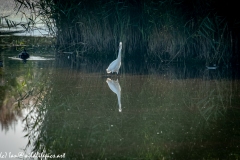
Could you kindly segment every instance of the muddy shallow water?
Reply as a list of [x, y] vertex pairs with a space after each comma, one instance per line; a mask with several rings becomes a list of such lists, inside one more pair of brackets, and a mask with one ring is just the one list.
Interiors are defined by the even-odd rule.
[[[239, 157], [240, 128], [239, 124], [240, 84], [237, 73], [228, 68], [219, 68], [215, 70], [209, 70], [204, 66], [185, 67], [187, 66], [146, 64], [139, 66], [135, 64], [123, 63], [119, 75], [106, 73], [107, 64], [100, 62], [93, 64], [81, 64], [78, 69], [65, 66], [61, 63], [69, 60], [52, 59], [49, 53], [34, 56], [44, 58], [40, 60], [30, 60], [25, 63], [21, 61], [10, 58], [16, 56], [14, 52], [2, 50], [1, 54], [4, 60], [3, 67], [0, 68], [0, 119], [1, 127], [0, 136], [1, 140], [0, 153], [17, 154], [25, 149], [25, 154], [36, 153], [61, 155], [68, 159], [81, 158], [90, 159], [94, 158], [147, 159], [195, 159], [230, 158]], [[46, 58], [52, 60], [42, 60]]]

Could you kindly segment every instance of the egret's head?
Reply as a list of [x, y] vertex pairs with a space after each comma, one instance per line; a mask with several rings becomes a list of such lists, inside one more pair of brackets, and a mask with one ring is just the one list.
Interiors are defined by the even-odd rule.
[[122, 48], [122, 42], [119, 43], [119, 48]]

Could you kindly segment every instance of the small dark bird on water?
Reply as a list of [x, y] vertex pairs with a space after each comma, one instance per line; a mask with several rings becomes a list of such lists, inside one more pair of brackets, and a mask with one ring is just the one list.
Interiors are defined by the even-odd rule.
[[27, 54], [26, 49], [24, 49], [23, 52], [18, 55], [18, 57], [24, 60], [28, 59], [30, 57], [28, 53]]

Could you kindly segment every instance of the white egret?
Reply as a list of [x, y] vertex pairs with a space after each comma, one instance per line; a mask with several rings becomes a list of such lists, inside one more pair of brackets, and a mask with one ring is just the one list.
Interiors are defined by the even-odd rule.
[[110, 73], [113, 72], [111, 73], [116, 72], [118, 74], [120, 66], [121, 66], [121, 54], [122, 46], [122, 42], [120, 42], [119, 45], [119, 50], [117, 59], [112, 62], [108, 67], [107, 70], [106, 68], [107, 73]]
[[107, 80], [106, 81], [110, 89], [117, 95], [119, 107], [119, 112], [122, 112], [121, 103], [121, 88], [119, 83], [117, 79], [116, 81], [109, 79], [111, 78], [107, 78]]

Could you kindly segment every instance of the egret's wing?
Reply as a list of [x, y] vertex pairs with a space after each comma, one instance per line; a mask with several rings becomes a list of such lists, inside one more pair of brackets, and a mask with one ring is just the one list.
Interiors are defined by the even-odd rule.
[[114, 68], [115, 69], [117, 62], [117, 60], [113, 60], [115, 61], [111, 62], [107, 69], [107, 72], [110, 72], [108, 73], [113, 72]]

